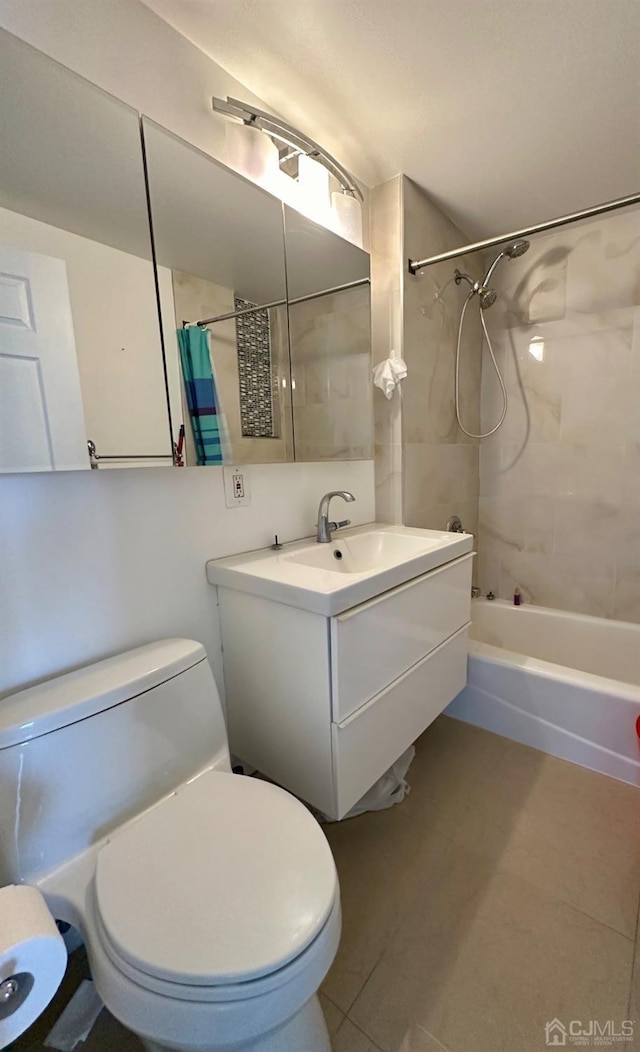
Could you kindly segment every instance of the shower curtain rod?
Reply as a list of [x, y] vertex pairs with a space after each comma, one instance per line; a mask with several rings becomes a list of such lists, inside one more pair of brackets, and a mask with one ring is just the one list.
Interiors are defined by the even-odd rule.
[[256, 305], [202, 320], [193, 323], [183, 320], [182, 324], [183, 328], [193, 325], [204, 327], [214, 323], [237, 318], [244, 315], [281, 306], [298, 304], [361, 286], [370, 283], [370, 278], [368, 277], [288, 300], [283, 299], [260, 305]]
[[587, 209], [550, 220], [546, 222], [474, 243], [470, 243], [460, 248], [448, 251], [420, 260], [408, 260], [408, 272], [415, 276], [419, 270], [428, 265], [456, 258], [464, 254], [498, 246], [508, 241], [526, 238], [536, 233], [556, 228], [583, 219], [599, 215], [604, 213], [635, 204], [640, 204], [640, 193], [636, 193], [629, 196], [613, 200]]

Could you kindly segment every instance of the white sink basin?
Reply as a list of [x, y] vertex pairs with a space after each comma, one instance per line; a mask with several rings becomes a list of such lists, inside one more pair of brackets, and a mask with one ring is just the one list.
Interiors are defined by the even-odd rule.
[[361, 533], [339, 534], [328, 544], [318, 544], [287, 556], [288, 561], [304, 566], [344, 574], [365, 573], [404, 562], [441, 546], [440, 535], [420, 537], [398, 532], [386, 532], [379, 529]]
[[330, 543], [319, 544], [309, 539], [287, 545], [277, 552], [268, 548], [224, 559], [207, 561], [207, 576], [210, 583], [253, 594], [327, 616], [335, 615], [471, 551], [473, 544], [473, 536], [407, 527], [370, 524], [366, 526], [338, 532]]

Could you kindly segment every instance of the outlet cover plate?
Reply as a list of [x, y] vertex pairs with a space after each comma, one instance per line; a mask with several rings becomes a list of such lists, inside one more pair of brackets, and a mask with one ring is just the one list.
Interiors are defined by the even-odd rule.
[[231, 508], [251, 505], [250, 468], [246, 465], [241, 466], [223, 466], [223, 475], [226, 507]]

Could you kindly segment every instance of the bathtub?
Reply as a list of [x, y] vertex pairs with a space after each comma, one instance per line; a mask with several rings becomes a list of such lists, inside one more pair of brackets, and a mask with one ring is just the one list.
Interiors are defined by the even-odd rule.
[[518, 607], [501, 600], [473, 600], [467, 686], [445, 710], [446, 714], [634, 785], [640, 785], [640, 748], [635, 724], [640, 712], [640, 625], [626, 623], [528, 605]]

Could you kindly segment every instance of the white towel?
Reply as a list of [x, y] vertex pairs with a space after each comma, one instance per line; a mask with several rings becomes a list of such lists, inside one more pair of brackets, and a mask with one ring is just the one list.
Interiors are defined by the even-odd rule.
[[390, 357], [383, 361], [373, 369], [373, 379], [374, 385], [380, 388], [387, 399], [391, 398], [394, 391], [399, 382], [407, 376], [408, 370], [404, 361], [400, 358]]

